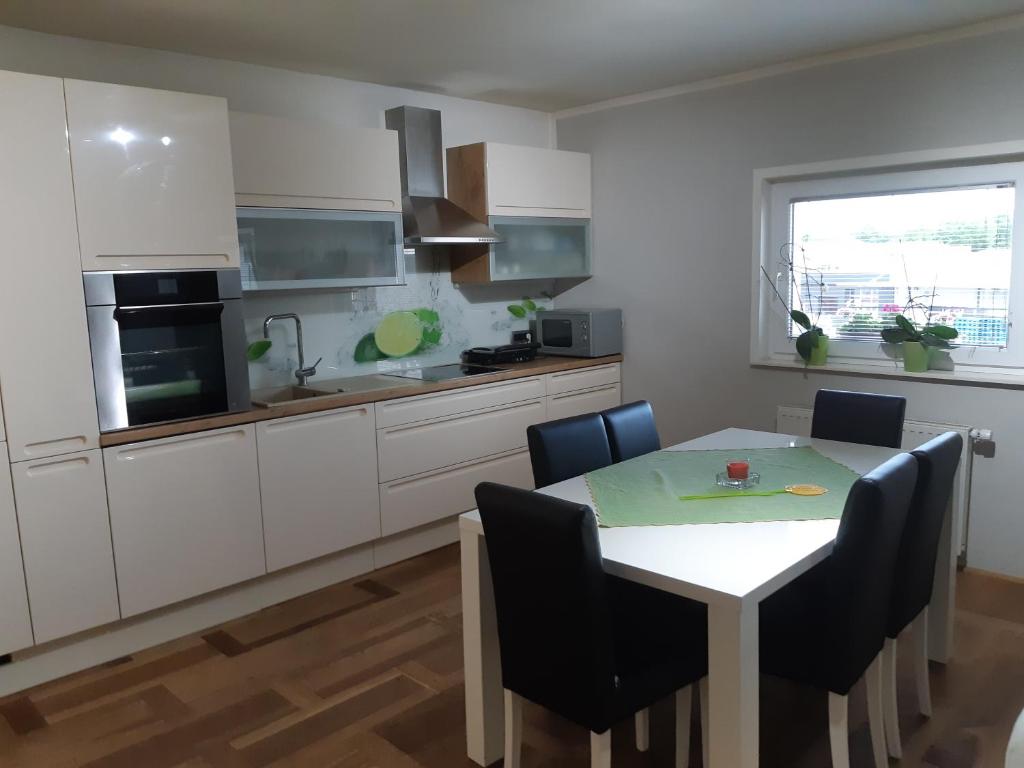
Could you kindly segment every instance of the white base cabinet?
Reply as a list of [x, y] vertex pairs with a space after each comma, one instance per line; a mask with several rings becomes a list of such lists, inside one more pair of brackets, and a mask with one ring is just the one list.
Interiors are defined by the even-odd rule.
[[20, 462], [11, 465], [35, 643], [42, 643], [115, 621], [120, 618], [101, 452], [92, 450], [40, 460]]
[[128, 617], [262, 575], [266, 572], [255, 429], [253, 424], [104, 449], [104, 454], [117, 575], [123, 617]]
[[547, 420], [550, 421], [604, 410], [621, 405], [621, 388], [618, 383], [614, 383], [592, 389], [568, 392], [547, 397]]
[[381, 536], [381, 522], [378, 504], [374, 412], [373, 404], [259, 423], [256, 428], [267, 566], [269, 572], [371, 541]]
[[32, 646], [33, 638], [27, 595], [11, 477], [8, 468], [8, 455], [6, 442], [0, 442], [0, 655]]

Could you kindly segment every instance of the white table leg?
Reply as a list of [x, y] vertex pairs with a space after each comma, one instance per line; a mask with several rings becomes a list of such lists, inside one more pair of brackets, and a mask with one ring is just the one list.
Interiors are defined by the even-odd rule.
[[467, 754], [477, 765], [488, 766], [503, 756], [504, 706], [497, 629], [490, 569], [484, 538], [477, 533], [463, 530], [460, 534], [465, 678], [465, 695], [467, 742]]
[[759, 607], [757, 601], [738, 601], [709, 604], [709, 701], [700, 704], [709, 708], [710, 750], [710, 768], [757, 768], [759, 761]]
[[951, 659], [954, 649], [954, 629], [955, 607], [956, 567], [960, 544], [958, 533], [954, 536], [954, 530], [959, 531], [959, 526], [953, 518], [952, 503], [946, 514], [941, 534], [936, 565], [933, 595], [930, 605], [928, 648], [928, 655], [932, 660], [945, 664]]

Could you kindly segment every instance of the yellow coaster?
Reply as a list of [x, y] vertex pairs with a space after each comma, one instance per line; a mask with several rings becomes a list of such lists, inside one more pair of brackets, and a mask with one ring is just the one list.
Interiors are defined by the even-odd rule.
[[801, 496], [818, 496], [823, 495], [828, 492], [828, 489], [818, 485], [810, 484], [798, 484], [794, 485], [789, 485], [785, 487], [785, 491], [791, 494]]

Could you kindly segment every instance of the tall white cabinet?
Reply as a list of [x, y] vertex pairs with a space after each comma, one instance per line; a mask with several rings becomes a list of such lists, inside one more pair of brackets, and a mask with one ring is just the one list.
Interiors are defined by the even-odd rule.
[[83, 268], [89, 270], [224, 268], [239, 266], [227, 103], [224, 98], [65, 79], [68, 131], [71, 147]]
[[11, 479], [8, 469], [6, 443], [0, 441], [0, 618], [0, 655], [31, 646], [34, 642], [30, 617]]
[[63, 83], [60, 79], [0, 71], [0, 113], [9, 117], [0, 121], [0, 187], [3, 191], [0, 213], [0, 325], [0, 382], [7, 405], [6, 424], [11, 460], [16, 462], [97, 448], [99, 435], [76, 227], [75, 204], [66, 132]]

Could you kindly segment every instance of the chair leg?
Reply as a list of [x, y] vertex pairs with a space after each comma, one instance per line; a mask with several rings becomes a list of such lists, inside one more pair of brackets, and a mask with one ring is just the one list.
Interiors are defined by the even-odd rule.
[[650, 745], [649, 726], [649, 709], [645, 708], [635, 713], [634, 721], [635, 731], [636, 747], [638, 751], [643, 752], [648, 751]]
[[897, 640], [892, 638], [886, 638], [882, 657], [883, 669], [884, 710], [885, 732], [889, 755], [896, 759], [901, 759], [902, 755], [901, 741], [898, 714], [897, 679], [896, 669], [897, 659]]
[[591, 763], [591, 768], [611, 768], [611, 729], [609, 729], [600, 734], [591, 732], [590, 737]]
[[704, 676], [699, 682], [699, 699], [701, 726], [702, 760], [702, 765], [706, 767], [710, 765], [710, 746], [709, 713], [710, 713], [709, 680], [708, 676]]
[[675, 692], [675, 737], [676, 741], [675, 768], [689, 768], [690, 736], [691, 726], [692, 692], [691, 686], [687, 686]]
[[505, 768], [520, 768], [521, 764], [522, 729], [522, 698], [517, 694], [505, 688], [504, 695], [505, 734], [504, 763]]
[[882, 656], [881, 652], [872, 662], [865, 674], [869, 723], [875, 768], [887, 768], [888, 764], [884, 722], [883, 691]]
[[928, 628], [929, 610], [926, 606], [912, 624], [913, 650], [917, 695], [920, 712], [927, 717], [932, 717], [932, 707], [930, 689], [928, 649]]
[[828, 696], [829, 722], [829, 731], [832, 761], [832, 768], [849, 768], [849, 755], [848, 696], [829, 692]]

